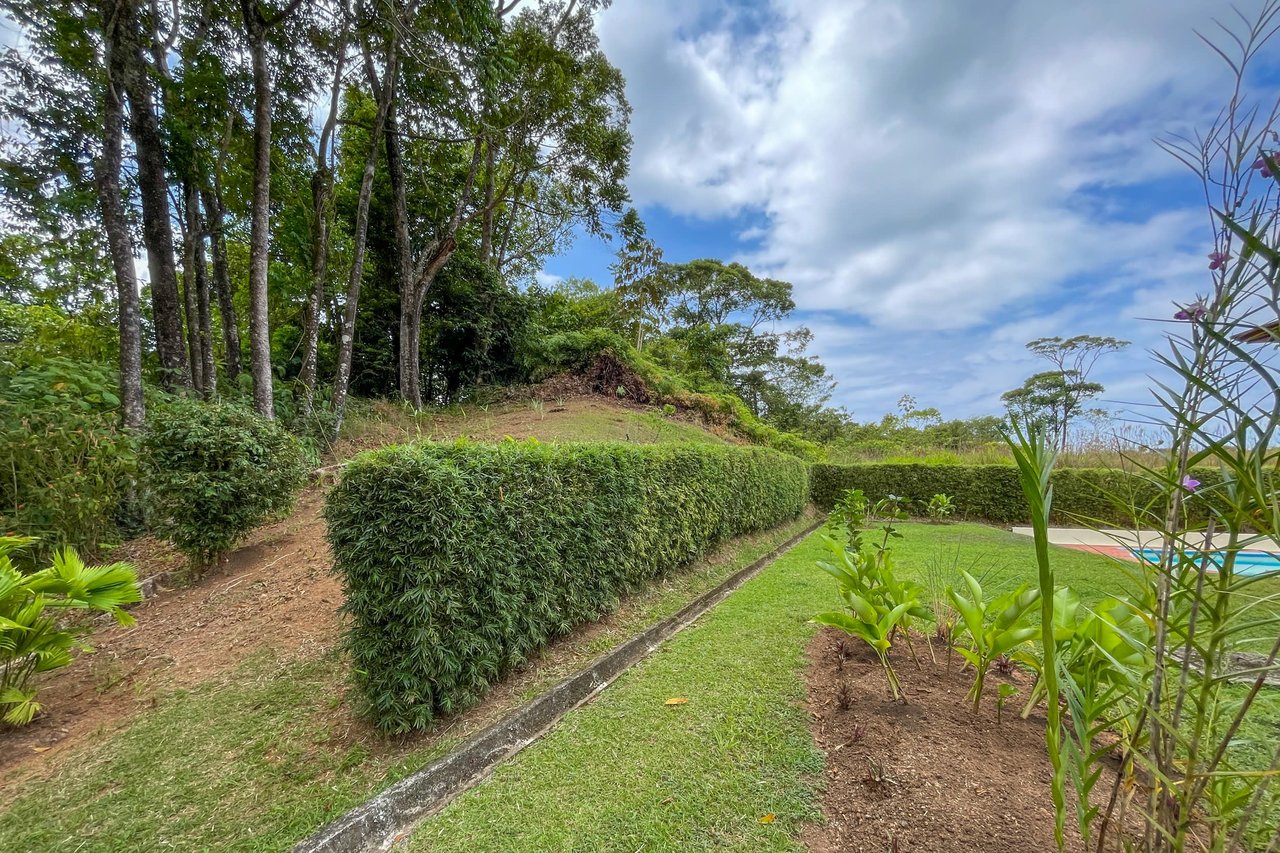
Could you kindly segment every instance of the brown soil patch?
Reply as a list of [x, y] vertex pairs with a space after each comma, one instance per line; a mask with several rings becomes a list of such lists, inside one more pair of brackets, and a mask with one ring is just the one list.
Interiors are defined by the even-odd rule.
[[[44, 713], [23, 729], [5, 731], [0, 740], [0, 789], [31, 775], [45, 775], [45, 769], [92, 733], [117, 728], [135, 711], [153, 705], [159, 692], [198, 684], [229, 670], [259, 649], [270, 647], [284, 660], [314, 657], [337, 644], [343, 626], [337, 610], [343, 600], [340, 580], [333, 575], [321, 512], [323, 494], [317, 486], [303, 491], [293, 515], [259, 528], [222, 564], [213, 568], [198, 582], [186, 588], [165, 589], [132, 610], [137, 625], [126, 628], [109, 622], [90, 639], [97, 652], [79, 656], [71, 666], [47, 674], [38, 683]], [[184, 567], [184, 559], [163, 543], [147, 537], [127, 544], [111, 557], [135, 564], [143, 578]]]
[[[1045, 747], [1045, 719], [1038, 713], [1023, 721], [1017, 715], [1032, 679], [1020, 671], [1005, 679], [989, 673], [982, 707], [976, 715], [965, 697], [971, 683], [971, 670], [961, 674], [958, 656], [949, 672], [942, 649], [935, 664], [930, 660], [924, 640], [915, 641], [923, 668], [918, 671], [905, 655], [895, 663], [907, 694], [907, 703], [891, 701], [883, 672], [868, 648], [835, 629], [827, 628], [817, 634], [808, 648], [808, 700], [815, 739], [827, 756], [823, 810], [827, 822], [808, 831], [803, 842], [816, 853], [847, 851], [931, 853], [1020, 853], [1055, 850], [1050, 766]], [[1014, 682], [1022, 694], [1009, 700], [998, 725], [995, 699], [1000, 681]], [[1067, 817], [1067, 850], [1082, 852], [1073, 814]], [[1095, 790], [1109, 789], [1110, 779], [1103, 778]]]

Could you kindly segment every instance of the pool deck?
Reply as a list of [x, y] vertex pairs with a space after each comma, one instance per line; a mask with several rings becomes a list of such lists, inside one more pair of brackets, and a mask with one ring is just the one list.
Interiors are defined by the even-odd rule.
[[[1148, 530], [1136, 530], [1108, 529], [1094, 530], [1082, 528], [1050, 528], [1048, 532], [1049, 543], [1078, 550], [1083, 550], [1131, 561], [1137, 560], [1131, 549], [1147, 547], [1160, 548], [1161, 539], [1158, 533]], [[1280, 546], [1273, 542], [1261, 542], [1249, 545], [1248, 550], [1280, 553]], [[1012, 527], [1013, 533], [1030, 537], [1034, 534], [1031, 527]]]

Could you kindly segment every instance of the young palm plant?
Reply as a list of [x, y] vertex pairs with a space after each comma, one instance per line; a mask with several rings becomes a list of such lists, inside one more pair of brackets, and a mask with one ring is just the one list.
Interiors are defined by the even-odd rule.
[[122, 563], [95, 567], [86, 566], [70, 548], [55, 553], [50, 567], [26, 575], [13, 566], [10, 554], [35, 542], [24, 537], [0, 537], [0, 704], [4, 722], [17, 726], [28, 724], [42, 708], [30, 683], [33, 675], [70, 664], [75, 650], [92, 650], [81, 639], [89, 630], [88, 626], [59, 625], [59, 614], [74, 609], [110, 613], [122, 624], [132, 624], [133, 619], [121, 606], [142, 600], [134, 569]]

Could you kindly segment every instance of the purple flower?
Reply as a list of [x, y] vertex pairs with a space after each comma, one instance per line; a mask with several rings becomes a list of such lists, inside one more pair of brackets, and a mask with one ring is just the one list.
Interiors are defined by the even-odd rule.
[[1197, 299], [1197, 301], [1178, 311], [1174, 314], [1174, 319], [1186, 321], [1199, 321], [1209, 312], [1203, 299]]
[[1217, 270], [1225, 267], [1227, 262], [1230, 258], [1229, 254], [1224, 252], [1216, 251], [1207, 255], [1210, 261], [1209, 270]]
[[1197, 480], [1188, 475], [1184, 475], [1181, 484], [1183, 488], [1190, 492], [1194, 493], [1201, 484], [1200, 481]]
[[1268, 160], [1275, 161], [1280, 152], [1272, 152], [1272, 153], [1261, 156], [1254, 161], [1252, 168], [1259, 171], [1261, 177], [1268, 178], [1272, 177], [1272, 172]]

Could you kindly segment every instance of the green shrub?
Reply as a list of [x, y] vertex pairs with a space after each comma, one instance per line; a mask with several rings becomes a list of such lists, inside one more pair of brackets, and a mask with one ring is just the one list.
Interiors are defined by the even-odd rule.
[[204, 565], [226, 552], [244, 535], [264, 520], [289, 512], [308, 472], [305, 456], [297, 439], [275, 423], [269, 422], [240, 406], [181, 400], [154, 409], [141, 449], [148, 518], [152, 529], [190, 556], [197, 566]]
[[11, 362], [0, 363], [0, 532], [37, 538], [40, 545], [16, 557], [24, 565], [45, 559], [53, 547], [71, 545], [91, 554], [117, 535], [116, 518], [136, 472], [135, 438], [119, 428], [117, 385], [113, 372], [106, 366], [60, 358], [39, 359], [20, 367]]
[[[848, 489], [860, 489], [872, 500], [891, 494], [925, 504], [937, 493], [946, 493], [965, 517], [1007, 524], [1028, 523], [1029, 516], [1015, 467], [1003, 465], [977, 465], [875, 464], [849, 465], [814, 464], [811, 476], [813, 502], [823, 509], [831, 508]], [[1061, 469], [1053, 471], [1053, 521], [1060, 523], [1079, 523], [1086, 520], [1130, 526], [1136, 522], [1129, 507], [1145, 508], [1158, 506], [1163, 496], [1157, 484], [1137, 474], [1111, 469]], [[1215, 470], [1196, 472], [1205, 493], [1221, 479]], [[1195, 513], [1201, 495], [1187, 505]]]
[[808, 470], [802, 461], [765, 449], [698, 445], [568, 444], [507, 443], [498, 446], [424, 443], [365, 453], [351, 462], [327, 500], [326, 511], [336, 570], [343, 576], [352, 624], [348, 644], [374, 720], [384, 729], [397, 732], [427, 726], [439, 714], [452, 713], [482, 697], [488, 686], [552, 639], [614, 608], [620, 595], [697, 558], [726, 537], [772, 526], [797, 515], [808, 501]]
[[634, 349], [617, 333], [604, 328], [595, 328], [585, 331], [570, 331], [545, 336], [535, 340], [525, 355], [526, 367], [532, 381], [538, 381], [564, 371], [579, 372], [591, 365], [599, 355], [605, 352], [611, 352], [634, 369]]

